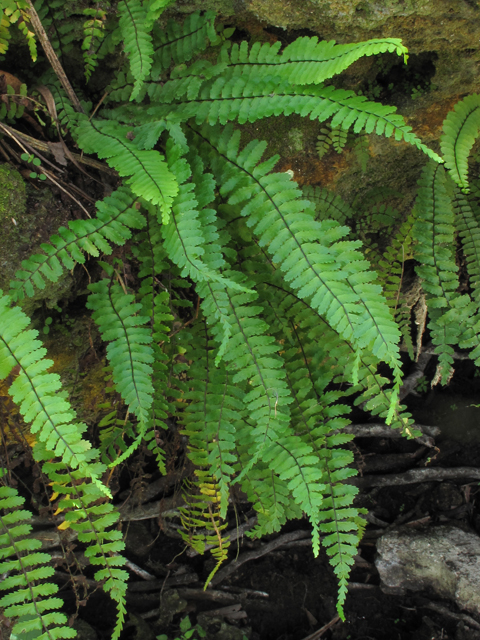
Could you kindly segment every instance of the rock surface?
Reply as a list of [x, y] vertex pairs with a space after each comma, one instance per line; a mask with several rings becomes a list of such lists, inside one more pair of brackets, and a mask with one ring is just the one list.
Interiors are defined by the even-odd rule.
[[480, 616], [480, 536], [453, 525], [442, 525], [421, 531], [402, 528], [386, 532], [379, 541], [377, 547], [378, 554], [375, 563], [381, 577], [381, 587], [384, 592], [392, 594], [404, 594], [406, 590], [419, 591], [431, 591], [440, 597], [454, 601], [459, 608]]

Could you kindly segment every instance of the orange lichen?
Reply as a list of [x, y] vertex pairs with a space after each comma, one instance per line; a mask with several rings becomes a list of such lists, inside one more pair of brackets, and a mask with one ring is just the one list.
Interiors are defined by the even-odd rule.
[[451, 111], [456, 103], [461, 99], [461, 95], [456, 95], [439, 103], [434, 103], [425, 109], [416, 111], [415, 116], [409, 119], [409, 123], [412, 127], [417, 135], [424, 139], [429, 139], [431, 138], [438, 139], [441, 133], [443, 122], [449, 111]]
[[347, 151], [341, 154], [332, 153], [321, 160], [317, 158], [302, 156], [279, 162], [276, 168], [277, 171], [293, 171], [295, 181], [301, 186], [312, 184], [324, 186], [335, 184], [339, 178], [348, 168], [351, 162], [350, 155]]

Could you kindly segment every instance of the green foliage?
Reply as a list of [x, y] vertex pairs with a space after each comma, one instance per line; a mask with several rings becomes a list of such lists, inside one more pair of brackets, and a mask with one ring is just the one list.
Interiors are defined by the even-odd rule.
[[82, 46], [85, 68], [85, 76], [87, 83], [98, 64], [98, 56], [95, 51], [98, 44], [103, 40], [105, 33], [105, 23], [106, 13], [102, 10], [98, 8], [93, 9], [87, 8], [82, 13], [91, 19], [86, 20], [83, 26], [84, 34], [84, 38]]
[[35, 62], [37, 58], [37, 49], [35, 35], [30, 28], [30, 18], [28, 12], [28, 3], [24, 0], [1, 0], [0, 5], [0, 54], [5, 54], [8, 49], [11, 36], [9, 29], [11, 25], [16, 24], [18, 28], [24, 36], [28, 45], [32, 61]]
[[[117, 604], [118, 616], [112, 638], [119, 638], [125, 613], [126, 572], [121, 531], [104, 472], [125, 461], [143, 442], [164, 475], [170, 461], [161, 444], [170, 421], [181, 427], [195, 471], [185, 490], [182, 537], [199, 552], [210, 546], [217, 562], [207, 584], [229, 552], [224, 534], [231, 486], [238, 483], [258, 514], [251, 536], [275, 533], [288, 519], [309, 517], [314, 553], [324, 546], [339, 582], [338, 610], [342, 618], [348, 579], [365, 522], [354, 502], [356, 489], [345, 481], [355, 473], [345, 428], [352, 403], [412, 437], [412, 419], [398, 400], [402, 377], [399, 343], [402, 334], [412, 356], [409, 310], [402, 293], [405, 262], [415, 256], [429, 309], [429, 330], [439, 358], [443, 382], [449, 380], [454, 345], [472, 349], [472, 358], [480, 365], [479, 275], [480, 271], [479, 209], [475, 185], [468, 196], [468, 156], [478, 132], [478, 97], [465, 98], [447, 118], [441, 143], [444, 159], [424, 145], [394, 108], [334, 87], [330, 80], [360, 58], [388, 51], [407, 58], [401, 41], [390, 38], [343, 45], [303, 36], [282, 50], [280, 43], [229, 43], [229, 30], [215, 27], [212, 13], [197, 13], [161, 29], [157, 19], [169, 3], [162, 0], [121, 0], [111, 21], [99, 8], [85, 8], [79, 22], [60, 23], [67, 10], [58, 0], [38, 1], [39, 12], [58, 52], [64, 57], [77, 41], [84, 55], [87, 80], [95, 74], [100, 58], [125, 51], [127, 64], [110, 79], [108, 105], [95, 110], [84, 100], [85, 115], [76, 112], [50, 72], [43, 79], [55, 98], [59, 124], [86, 154], [95, 154], [117, 171], [124, 184], [96, 205], [96, 217], [62, 226], [18, 271], [7, 296], [0, 296], [0, 379], [16, 373], [9, 392], [37, 440], [32, 452], [50, 481], [57, 510], [66, 517], [60, 528], [74, 528], [92, 564], [99, 565], [94, 577]], [[279, 158], [266, 155], [266, 142], [252, 140], [242, 145], [239, 125], [275, 115], [294, 113], [328, 125], [323, 142], [342, 152], [351, 133], [359, 142], [353, 147], [365, 172], [370, 132], [406, 141], [430, 158], [422, 174], [414, 213], [401, 216], [387, 200], [398, 195], [383, 189], [350, 204], [319, 186], [300, 190], [288, 173], [274, 171]], [[105, 344], [117, 406], [106, 402], [100, 425], [100, 451], [93, 448], [60, 388], [59, 377], [47, 372], [51, 364], [22, 310], [14, 305], [89, 259], [102, 258], [86, 304]], [[9, 590], [30, 583], [48, 560], [26, 545], [32, 567], [7, 584]], [[462, 242], [472, 294], [460, 294], [454, 242], [457, 231]], [[55, 611], [47, 621], [58, 625], [48, 637], [63, 637], [64, 618]], [[31, 609], [8, 609], [5, 613], [20, 616], [19, 624], [40, 624], [29, 619]], [[46, 587], [38, 590], [47, 611], [59, 606]], [[6, 514], [7, 536], [16, 537], [14, 517]], [[8, 488], [5, 494], [7, 512], [18, 503]], [[13, 563], [23, 540], [8, 546]], [[113, 250], [123, 246], [122, 263]]]
[[0, 584], [0, 591], [8, 591], [0, 599], [0, 607], [4, 608], [4, 615], [18, 619], [12, 630], [12, 634], [18, 636], [29, 633], [34, 633], [36, 638], [44, 640], [72, 638], [76, 636], [75, 630], [67, 626], [67, 619], [65, 615], [57, 611], [63, 604], [62, 598], [54, 597], [58, 591], [58, 586], [46, 580], [54, 575], [54, 567], [48, 564], [51, 559], [49, 554], [40, 552], [41, 541], [29, 536], [33, 530], [29, 522], [32, 516], [31, 512], [20, 509], [26, 501], [12, 488], [0, 485], [0, 570], [4, 576]]

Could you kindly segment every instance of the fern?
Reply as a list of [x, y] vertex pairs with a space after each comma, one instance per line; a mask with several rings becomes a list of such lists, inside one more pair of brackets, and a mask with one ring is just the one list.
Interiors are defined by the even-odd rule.
[[83, 14], [91, 18], [85, 22], [83, 26], [84, 34], [84, 39], [82, 45], [82, 49], [84, 52], [85, 76], [87, 83], [98, 64], [98, 57], [95, 51], [95, 45], [96, 41], [100, 42], [103, 40], [105, 33], [104, 21], [106, 17], [106, 13], [97, 7], [96, 9], [84, 9]]
[[68, 228], [60, 227], [57, 233], [50, 238], [50, 242], [41, 245], [44, 254], [37, 254], [22, 262], [22, 269], [16, 273], [16, 278], [11, 284], [11, 295], [13, 300], [22, 300], [25, 296], [32, 297], [37, 289], [45, 289], [46, 281], [57, 282], [65, 270], [70, 270], [78, 263], [82, 264], [86, 261], [84, 252], [91, 256], [108, 255], [112, 253], [111, 242], [122, 246], [131, 236], [131, 229], [141, 229], [146, 221], [136, 207], [134, 197], [128, 189], [122, 187], [110, 196], [97, 203], [97, 217], [90, 220], [69, 221]]
[[151, 71], [152, 80], [157, 81], [162, 73], [167, 70], [172, 64], [179, 65], [190, 61], [192, 57], [204, 51], [208, 43], [216, 44], [219, 40], [214, 25], [215, 14], [209, 10], [202, 14], [197, 11], [188, 16], [182, 26], [170, 19], [164, 31], [157, 28], [153, 30], [154, 46], [153, 64]]
[[31, 521], [32, 513], [21, 509], [25, 501], [12, 487], [0, 486], [0, 566], [0, 570], [4, 576], [0, 585], [0, 591], [11, 591], [0, 598], [0, 607], [4, 608], [4, 616], [18, 618], [12, 630], [13, 635], [18, 636], [29, 633], [42, 640], [64, 639], [76, 637], [76, 631], [67, 626], [67, 616], [57, 611], [64, 602], [57, 596], [58, 586], [46, 580], [54, 575], [54, 568], [48, 564], [51, 560], [50, 555], [39, 551], [42, 545], [40, 540], [28, 536], [32, 530]]
[[457, 103], [452, 111], [448, 114], [443, 126], [443, 134], [440, 141], [442, 153], [445, 159], [445, 164], [449, 171], [452, 178], [461, 189], [468, 193], [468, 157], [480, 128], [480, 96], [474, 94]]
[[186, 483], [189, 491], [183, 495], [188, 506], [180, 508], [182, 524], [185, 530], [181, 532], [182, 537], [186, 543], [202, 555], [207, 545], [211, 548], [212, 555], [216, 561], [215, 566], [208, 576], [205, 583], [205, 589], [228, 556], [228, 549], [230, 542], [228, 537], [222, 537], [222, 532], [228, 524], [222, 520], [219, 515], [221, 498], [215, 481], [209, 476], [208, 471], [197, 469], [195, 483]]
[[164, 221], [168, 220], [173, 199], [178, 192], [178, 186], [174, 176], [169, 170], [160, 153], [153, 150], [141, 150], [127, 138], [130, 130], [111, 121], [96, 121], [92, 122], [82, 119], [78, 127], [78, 143], [85, 152], [98, 151], [99, 157], [107, 159], [108, 163], [118, 171], [120, 175], [124, 177], [128, 176], [127, 182], [135, 194], [156, 205], [160, 206]]
[[[164, 29], [157, 20], [169, 3], [165, 0], [121, 0], [116, 14], [88, 6], [78, 15], [58, 0], [37, 0], [37, 8], [57, 52], [67, 61], [72, 51], [84, 58], [87, 81], [107, 54], [126, 53], [126, 64], [108, 79], [108, 108], [82, 101], [85, 114], [77, 113], [51, 72], [42, 79], [54, 95], [59, 131], [67, 131], [84, 154], [95, 154], [117, 172], [122, 186], [96, 205], [96, 216], [61, 227], [18, 271], [7, 296], [0, 296], [0, 378], [16, 373], [9, 392], [36, 439], [32, 453], [51, 483], [51, 500], [64, 519], [59, 529], [74, 528], [96, 570], [95, 578], [116, 603], [118, 613], [113, 638], [119, 638], [124, 618], [127, 575], [118, 518], [105, 477], [109, 467], [122, 464], [143, 442], [162, 475], [175, 464], [174, 453], [162, 446], [168, 426], [180, 426], [194, 470], [182, 515], [184, 541], [200, 551], [212, 545], [216, 563], [207, 584], [229, 552], [225, 529], [232, 484], [239, 483], [258, 515], [252, 537], [275, 533], [288, 519], [308, 517], [315, 555], [323, 545], [339, 581], [338, 611], [342, 617], [348, 579], [364, 524], [361, 510], [354, 507], [355, 488], [346, 482], [354, 473], [345, 427], [352, 403], [412, 437], [412, 418], [398, 402], [402, 374], [398, 343], [402, 334], [408, 344], [410, 315], [401, 292], [404, 261], [415, 256], [429, 307], [429, 326], [446, 382], [455, 344], [472, 349], [472, 358], [480, 363], [478, 210], [475, 187], [467, 198], [468, 180], [468, 156], [478, 132], [476, 95], [461, 102], [447, 118], [441, 144], [444, 159], [424, 145], [395, 109], [333, 86], [330, 80], [362, 57], [388, 52], [406, 57], [406, 48], [394, 37], [341, 45], [303, 36], [282, 49], [280, 43], [228, 43], [229, 28], [215, 27], [213, 13], [193, 13], [181, 25], [170, 21]], [[274, 172], [278, 159], [265, 156], [266, 143], [254, 140], [242, 147], [237, 125], [280, 114], [297, 114], [325, 124], [322, 143], [339, 151], [352, 145], [365, 173], [370, 132], [413, 145], [431, 159], [423, 174], [414, 213], [400, 217], [389, 201], [398, 195], [382, 190], [348, 204], [328, 190], [309, 186], [302, 192], [286, 172]], [[118, 408], [105, 402], [100, 423], [100, 451], [93, 449], [64, 394], [29, 321], [15, 303], [36, 295], [86, 259], [100, 258], [104, 276], [89, 285], [88, 307], [105, 344], [115, 392], [123, 399]], [[1, 540], [21, 577], [8, 577], [12, 607], [23, 586], [35, 597], [11, 612], [49, 638], [70, 636], [56, 599], [50, 598], [48, 583], [33, 584], [47, 561], [16, 529], [15, 517], [28, 521], [29, 515], [7, 515]], [[454, 249], [455, 227], [462, 241], [473, 296], [460, 293]], [[8, 29], [22, 14], [17, 3], [0, 24], [0, 47], [7, 47]], [[2, 116], [18, 116], [22, 110], [12, 96]], [[21, 504], [10, 490], [4, 490], [7, 510]], [[44, 615], [31, 619], [38, 589]], [[132, 278], [126, 282], [116, 245]]]
[[253, 227], [261, 246], [266, 246], [274, 261], [280, 265], [286, 279], [302, 298], [313, 296], [310, 304], [336, 329], [347, 339], [352, 339], [357, 349], [371, 349], [373, 354], [391, 365], [398, 385], [401, 377], [397, 343], [399, 331], [391, 318], [380, 294], [380, 288], [373, 284], [376, 274], [368, 272], [368, 265], [357, 251], [358, 244], [351, 242], [336, 243], [343, 238], [347, 230], [332, 222], [325, 224], [314, 221], [310, 203], [300, 199], [301, 193], [286, 174], [268, 174], [277, 161], [277, 157], [258, 165], [265, 148], [264, 144], [253, 141], [238, 155], [239, 138], [228, 129], [220, 136], [216, 135], [211, 141], [222, 160], [215, 165], [220, 174], [219, 182], [223, 183], [222, 192], [233, 203], [249, 202], [240, 213], [249, 217], [248, 225]]
[[18, 29], [22, 32], [27, 42], [29, 49], [31, 58], [34, 63], [37, 59], [37, 49], [35, 36], [34, 32], [30, 29], [30, 19], [28, 11], [28, 3], [24, 0], [2, 0], [0, 3], [0, 54], [4, 54], [7, 52], [11, 35], [9, 31], [10, 25], [17, 24]]
[[119, 15], [119, 24], [126, 54], [129, 58], [130, 69], [135, 79], [134, 88], [130, 97], [131, 101], [137, 97], [144, 81], [149, 74], [152, 63], [153, 51], [153, 47], [152, 38], [148, 28], [151, 24], [151, 20], [145, 8], [139, 0], [121, 0], [118, 7]]
[[120, 284], [114, 281], [118, 274], [113, 267], [104, 263], [103, 265], [110, 278], [88, 286], [91, 292], [86, 306], [93, 311], [92, 317], [99, 327], [103, 339], [109, 343], [107, 347], [107, 356], [112, 368], [112, 377], [118, 391], [127, 405], [130, 412], [134, 413], [139, 421], [138, 438], [113, 464], [118, 464], [131, 454], [145, 435], [150, 417], [150, 409], [152, 405], [154, 389], [151, 381], [153, 354], [151, 346], [152, 337], [145, 325], [149, 320], [148, 316], [136, 316], [137, 312], [141, 309], [141, 304], [134, 302], [134, 297], [124, 292]]

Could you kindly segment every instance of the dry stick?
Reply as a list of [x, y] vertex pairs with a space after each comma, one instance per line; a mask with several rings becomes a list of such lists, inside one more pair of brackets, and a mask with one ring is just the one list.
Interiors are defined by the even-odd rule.
[[247, 562], [261, 557], [280, 547], [289, 542], [311, 536], [310, 532], [300, 530], [285, 534], [268, 543], [263, 545], [259, 548], [245, 553], [239, 556], [238, 558], [222, 569], [218, 571], [210, 583], [213, 587], [217, 585], [227, 578], [230, 574], [234, 572], [242, 565]]
[[[19, 131], [12, 129], [3, 123], [2, 122], [4, 129], [9, 129], [19, 138], [30, 144], [31, 147], [45, 153], [53, 154], [53, 153], [48, 144]], [[76, 161], [113, 176], [118, 176], [118, 173], [100, 161], [77, 154], [71, 152], [71, 154]]]
[[340, 621], [340, 617], [337, 615], [329, 622], [321, 628], [314, 632], [310, 635], [302, 639], [305, 640], [318, 640], [324, 633], [338, 622]]
[[451, 611], [445, 607], [435, 602], [429, 602], [425, 607], [430, 609], [446, 617], [459, 621], [463, 621], [467, 625], [475, 629], [480, 630], [480, 624], [475, 620], [471, 617], [465, 614], [461, 613], [456, 613]]
[[55, 73], [60, 81], [68, 96], [75, 110], [80, 113], [84, 113], [83, 108], [70, 83], [56, 54], [50, 42], [31, 0], [26, 0], [29, 8], [28, 11], [33, 28]]
[[471, 467], [460, 467], [456, 468], [432, 468], [412, 469], [403, 473], [396, 474], [358, 477], [349, 479], [348, 483], [356, 486], [362, 489], [373, 487], [398, 486], [410, 484], [437, 481], [451, 480], [464, 482], [470, 480], [480, 480], [480, 469]]
[[[364, 424], [349, 424], [341, 430], [346, 433], [352, 434], [356, 437], [370, 437], [393, 438], [399, 438], [403, 437], [402, 433], [397, 429], [393, 429], [389, 426], [383, 423], [368, 423]], [[434, 446], [434, 438], [440, 434], [440, 428], [433, 426], [419, 425], [415, 423], [410, 427], [425, 434], [414, 439], [415, 441], [430, 448]]]

